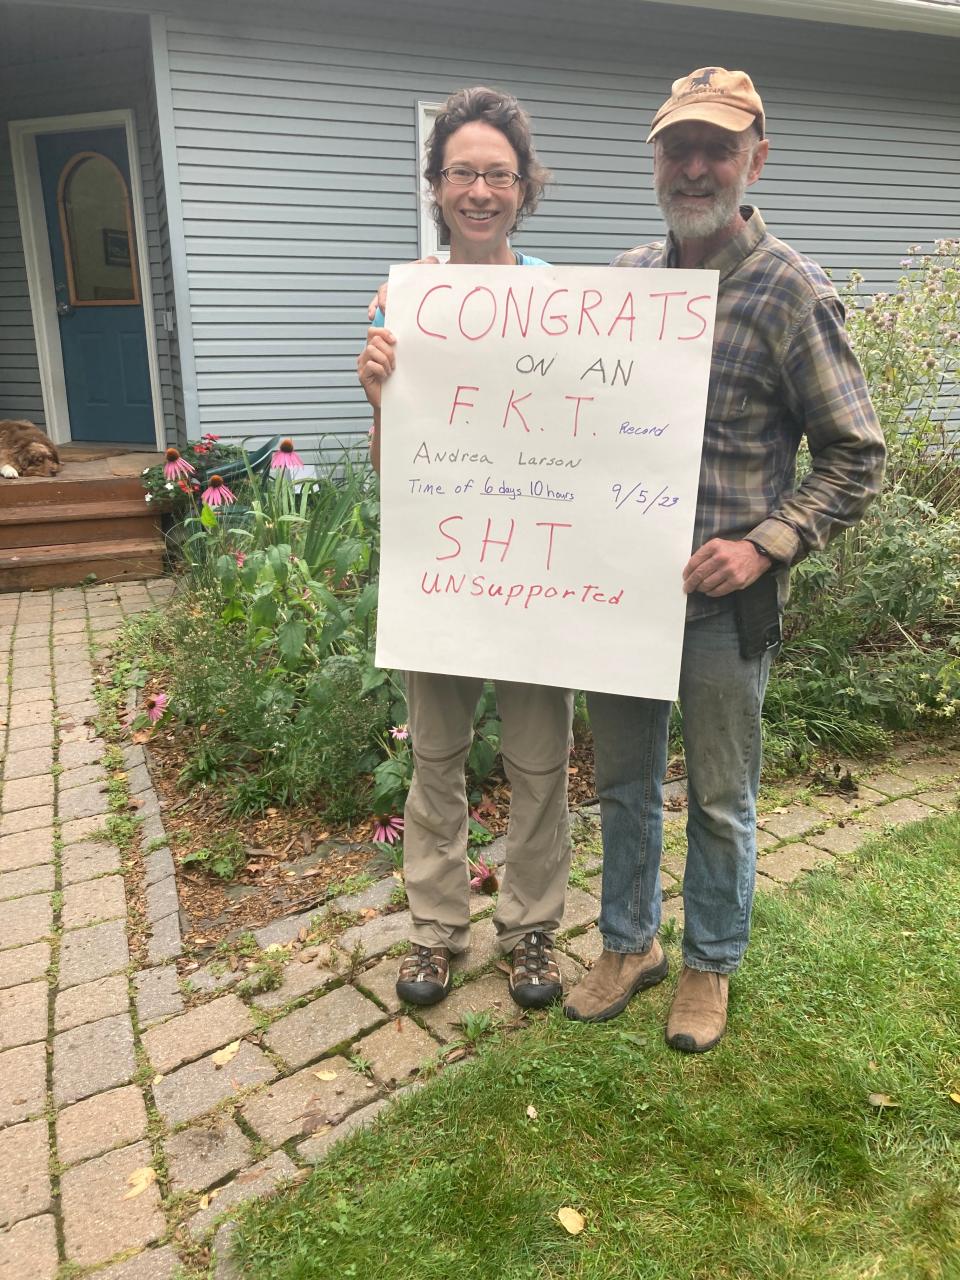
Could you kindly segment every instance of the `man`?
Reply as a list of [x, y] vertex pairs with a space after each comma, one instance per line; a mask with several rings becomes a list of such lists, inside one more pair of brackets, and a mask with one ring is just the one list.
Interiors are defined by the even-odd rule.
[[[762, 102], [747, 74], [712, 66], [675, 81], [651, 128], [656, 194], [670, 234], [665, 245], [643, 245], [616, 258], [615, 267], [712, 268], [721, 273], [693, 547], [682, 577], [688, 599], [679, 691], [688, 777], [688, 848], [684, 885], [683, 966], [666, 1028], [667, 1043], [684, 1052], [712, 1049], [725, 1031], [729, 975], [739, 966], [748, 941], [756, 861], [756, 797], [759, 780], [762, 702], [778, 633], [776, 592], [773, 596], [772, 646], [742, 657], [735, 606], [739, 592], [766, 577], [785, 601], [790, 566], [858, 519], [880, 487], [885, 447], [861, 369], [850, 349], [836, 292], [820, 268], [768, 233], [757, 209], [742, 205], [746, 189], [759, 178], [768, 154]], [[670, 703], [591, 693], [589, 703], [595, 742], [604, 849], [600, 927], [605, 949], [591, 971], [567, 997], [566, 1012], [573, 1019], [598, 1022], [617, 1015], [635, 993], [664, 979], [668, 964], [657, 939], [661, 908], [662, 782], [666, 767]], [[805, 434], [812, 462], [800, 485], [795, 487], [795, 456]]]

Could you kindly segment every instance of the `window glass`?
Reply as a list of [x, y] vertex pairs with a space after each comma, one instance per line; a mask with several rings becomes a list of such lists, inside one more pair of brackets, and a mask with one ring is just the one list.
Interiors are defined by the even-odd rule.
[[101, 155], [87, 154], [73, 160], [62, 189], [62, 206], [65, 246], [71, 265], [72, 304], [101, 302], [138, 302], [129, 234], [129, 202], [123, 178], [113, 164]]

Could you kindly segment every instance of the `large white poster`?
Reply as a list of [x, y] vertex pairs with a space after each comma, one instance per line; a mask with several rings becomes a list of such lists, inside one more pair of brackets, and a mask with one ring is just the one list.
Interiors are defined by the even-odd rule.
[[391, 269], [387, 324], [397, 337], [396, 370], [384, 387], [381, 440], [382, 549], [377, 652], [378, 665], [673, 699], [677, 694], [685, 604], [680, 578], [691, 549], [719, 275], [708, 271], [410, 265]]

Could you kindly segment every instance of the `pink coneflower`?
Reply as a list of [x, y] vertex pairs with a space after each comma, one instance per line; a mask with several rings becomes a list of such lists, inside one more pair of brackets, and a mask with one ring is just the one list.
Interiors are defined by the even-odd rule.
[[236, 501], [235, 496], [219, 474], [215, 474], [210, 477], [208, 486], [201, 495], [201, 500], [209, 506], [214, 507], [231, 504]]
[[409, 739], [409, 732], [407, 724], [405, 723], [400, 725], [394, 726], [390, 730], [390, 735], [394, 740], [401, 741], [405, 741]]
[[484, 858], [479, 858], [476, 863], [470, 861], [469, 866], [471, 875], [470, 884], [471, 889], [490, 895], [494, 894], [498, 891], [499, 883], [495, 870], [485, 862]]
[[244, 566], [246, 559], [246, 554], [240, 550], [233, 553], [237, 568], [241, 568]]
[[397, 816], [376, 816], [373, 837], [374, 841], [392, 844], [402, 839], [404, 824], [403, 819]]
[[271, 469], [295, 469], [304, 468], [302, 460], [295, 450], [292, 440], [288, 438], [281, 440], [278, 448], [274, 453], [271, 460]]
[[168, 695], [161, 692], [154, 694], [148, 695], [145, 701], [145, 708], [147, 716], [151, 723], [155, 724], [161, 719], [164, 714], [169, 701]]
[[191, 463], [184, 459], [176, 448], [171, 447], [166, 450], [166, 461], [163, 468], [163, 473], [166, 480], [171, 481], [182, 475], [188, 475], [194, 472], [195, 468]]
[[221, 436], [210, 433], [206, 433], [202, 436], [202, 440], [214, 442], [219, 441], [220, 437]]

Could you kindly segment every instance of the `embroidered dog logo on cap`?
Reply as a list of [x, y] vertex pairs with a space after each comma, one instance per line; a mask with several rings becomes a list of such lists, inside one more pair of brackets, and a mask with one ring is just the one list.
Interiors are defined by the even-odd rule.
[[687, 85], [687, 90], [691, 92], [699, 87], [709, 88], [713, 77], [719, 68], [706, 68], [698, 75], [691, 76]]

